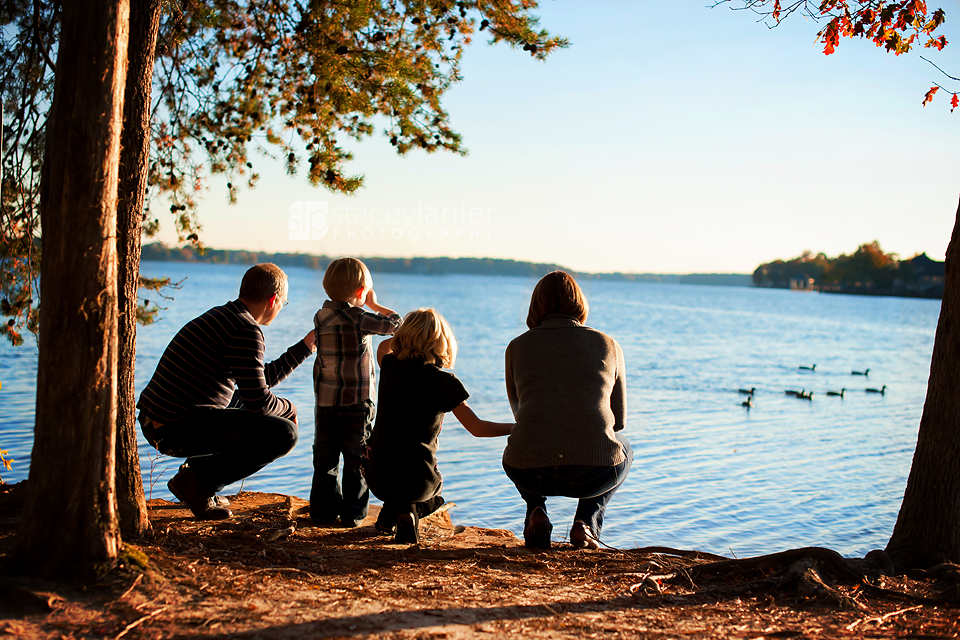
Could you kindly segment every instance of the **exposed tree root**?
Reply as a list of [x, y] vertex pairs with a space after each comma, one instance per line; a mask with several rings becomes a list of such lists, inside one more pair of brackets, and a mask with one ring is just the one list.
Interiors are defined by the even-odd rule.
[[[850, 586], [876, 598], [922, 604], [960, 603], [960, 566], [949, 564], [908, 572], [913, 580], [936, 580], [934, 595], [926, 594], [919, 595], [877, 586], [870, 581], [882, 581], [883, 576], [894, 576], [894, 563], [884, 551], [873, 551], [865, 559], [845, 558], [833, 550], [816, 547], [801, 548], [752, 558], [728, 559], [697, 552], [655, 547], [640, 552], [668, 554], [677, 558], [667, 558], [664, 563], [674, 572], [668, 580], [678, 586], [689, 585], [700, 595], [719, 598], [776, 593], [819, 602], [846, 610], [861, 609], [863, 605], [835, 587], [840, 584]], [[714, 561], [696, 562], [708, 559]]]

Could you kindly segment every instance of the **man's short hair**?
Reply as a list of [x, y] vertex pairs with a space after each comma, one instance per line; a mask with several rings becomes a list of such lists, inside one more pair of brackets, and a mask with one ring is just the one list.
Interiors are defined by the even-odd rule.
[[355, 258], [349, 257], [343, 257], [332, 261], [327, 268], [323, 280], [324, 289], [331, 300], [345, 302], [356, 294], [357, 290], [369, 286], [372, 280], [369, 270], [363, 262]]
[[275, 295], [283, 295], [287, 286], [287, 276], [277, 265], [270, 263], [262, 263], [255, 265], [246, 271], [241, 282], [239, 298], [253, 302], [262, 302], [268, 300]]

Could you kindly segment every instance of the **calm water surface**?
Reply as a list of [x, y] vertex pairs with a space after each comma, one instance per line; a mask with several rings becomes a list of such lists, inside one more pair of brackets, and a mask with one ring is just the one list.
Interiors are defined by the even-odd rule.
[[[860, 555], [885, 545], [894, 525], [916, 442], [940, 301], [795, 293], [781, 290], [584, 281], [591, 309], [588, 324], [615, 337], [624, 349], [628, 372], [628, 436], [637, 455], [630, 475], [608, 508], [603, 540], [614, 546], [662, 545], [744, 556], [803, 546], [827, 546], [847, 555]], [[526, 307], [535, 281], [520, 277], [374, 275], [380, 302], [403, 313], [421, 306], [436, 306], [454, 326], [461, 347], [455, 371], [471, 394], [471, 404], [483, 419], [512, 420], [504, 389], [503, 356], [507, 343], [525, 330]], [[451, 512], [455, 522], [522, 531], [523, 503], [499, 466], [505, 439], [474, 439], [448, 414], [441, 437], [439, 457], [446, 498], [459, 506]], [[244, 266], [144, 262], [144, 274], [187, 279], [158, 324], [139, 330], [137, 365], [137, 393], [150, 378], [169, 339], [186, 322], [212, 306], [234, 300]], [[13, 471], [0, 471], [8, 483], [25, 478], [28, 471], [35, 401], [36, 347], [30, 338], [23, 348], [0, 344], [0, 444], [15, 459]], [[301, 440], [294, 452], [246, 481], [242, 488], [309, 496], [313, 431], [311, 367], [308, 361], [276, 390], [299, 407]], [[312, 328], [312, 315], [324, 299], [320, 272], [290, 268], [290, 304], [265, 331], [268, 360], [277, 356]], [[180, 461], [157, 456], [141, 438], [141, 462], [148, 495], [171, 499], [165, 485]], [[557, 537], [566, 535], [575, 505], [572, 499], [554, 498], [547, 502]], [[757, 387], [754, 409], [743, 409], [738, 388]], [[785, 396], [784, 389], [812, 389], [817, 395], [812, 403]], [[826, 396], [826, 390], [848, 389], [844, 399]], [[863, 391], [886, 384], [889, 392], [882, 396]], [[869, 379], [849, 374], [870, 367]], [[816, 363], [815, 373], [798, 369]]]

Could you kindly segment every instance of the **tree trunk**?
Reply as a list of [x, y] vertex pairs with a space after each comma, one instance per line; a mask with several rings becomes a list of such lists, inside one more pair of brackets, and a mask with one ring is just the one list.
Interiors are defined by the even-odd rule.
[[117, 217], [117, 246], [119, 265], [119, 361], [116, 465], [117, 505], [122, 533], [126, 536], [138, 537], [150, 529], [150, 525], [142, 481], [137, 440], [135, 377], [137, 305], [143, 212], [149, 155], [151, 94], [154, 59], [161, 11], [160, 0], [142, 0], [132, 4], [130, 18], [130, 41], [125, 96]]
[[17, 560], [25, 570], [43, 575], [62, 575], [113, 566], [121, 543], [115, 508], [114, 458], [117, 399], [117, 294], [116, 201], [129, 19], [129, 0], [74, 0], [64, 4], [53, 102], [50, 111], [41, 184], [40, 207], [43, 235], [41, 285], [43, 304], [38, 365], [36, 423], [27, 494], [17, 541]]
[[956, 222], [946, 256], [944, 292], [933, 352], [926, 398], [920, 425], [917, 446], [897, 522], [886, 550], [891, 555], [898, 570], [921, 568], [944, 562], [960, 563], [960, 376], [956, 373], [960, 358], [960, 207], [958, 207]]

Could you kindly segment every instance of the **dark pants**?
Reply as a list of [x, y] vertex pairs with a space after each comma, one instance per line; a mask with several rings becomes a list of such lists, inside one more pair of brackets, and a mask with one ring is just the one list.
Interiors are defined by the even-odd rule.
[[[310, 497], [310, 517], [320, 522], [331, 522], [339, 517], [343, 525], [359, 523], [367, 516], [369, 504], [369, 490], [360, 469], [364, 449], [372, 430], [375, 414], [374, 401], [369, 400], [353, 405], [334, 407], [316, 407], [315, 438], [313, 450], [314, 473]], [[339, 478], [341, 454], [343, 458], [342, 482]]]
[[605, 509], [613, 495], [625, 479], [633, 460], [632, 448], [621, 433], [617, 433], [616, 437], [623, 447], [626, 459], [623, 463], [613, 466], [591, 466], [569, 465], [527, 469], [520, 469], [504, 464], [504, 470], [526, 503], [525, 525], [534, 509], [541, 506], [546, 512], [546, 496], [563, 496], [580, 499], [574, 519], [584, 521], [591, 529], [595, 536], [599, 539]]
[[276, 416], [259, 416], [243, 408], [194, 408], [182, 419], [155, 428], [140, 414], [142, 431], [147, 441], [163, 454], [175, 457], [184, 457], [204, 491], [210, 496], [222, 491], [224, 487], [252, 475], [270, 463], [284, 456], [294, 448], [298, 439], [297, 425], [291, 420]]

